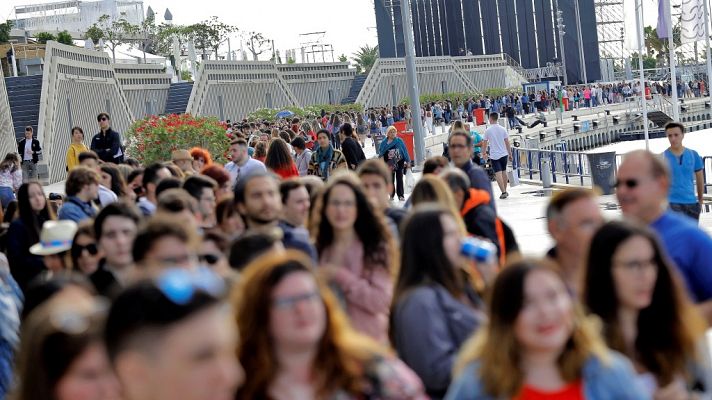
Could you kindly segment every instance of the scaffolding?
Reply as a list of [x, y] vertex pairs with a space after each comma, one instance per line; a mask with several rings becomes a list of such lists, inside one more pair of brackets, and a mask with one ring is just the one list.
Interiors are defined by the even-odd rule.
[[628, 52], [625, 48], [624, 37], [625, 39], [624, 9], [623, 0], [595, 0], [596, 20], [599, 48], [600, 59], [612, 59], [620, 62], [623, 66], [625, 58], [629, 56]]
[[144, 18], [143, 2], [139, 0], [108, 0], [88, 1], [71, 0], [48, 3], [24, 5], [14, 7], [15, 20], [13, 25], [17, 28], [33, 32], [57, 32], [66, 30], [73, 34], [84, 32], [103, 15], [108, 15], [112, 19], [124, 18], [129, 22], [137, 25], [142, 23]]

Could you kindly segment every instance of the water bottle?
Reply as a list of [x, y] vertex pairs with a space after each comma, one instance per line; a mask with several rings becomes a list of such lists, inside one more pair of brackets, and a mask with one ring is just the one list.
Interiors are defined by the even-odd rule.
[[472, 237], [468, 237], [462, 240], [460, 251], [463, 256], [481, 263], [495, 263], [497, 260], [497, 249], [495, 245], [489, 241]]

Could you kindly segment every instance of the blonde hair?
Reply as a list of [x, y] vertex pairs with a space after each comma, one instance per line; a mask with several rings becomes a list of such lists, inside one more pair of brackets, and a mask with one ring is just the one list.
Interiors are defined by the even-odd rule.
[[[468, 364], [478, 360], [482, 365], [478, 372], [479, 376], [474, 378], [481, 380], [486, 393], [494, 397], [513, 397], [520, 391], [524, 381], [524, 372], [521, 367], [521, 348], [515, 336], [514, 325], [524, 303], [523, 282], [531, 272], [539, 270], [553, 273], [563, 281], [561, 275], [554, 266], [544, 260], [521, 260], [505, 268], [496, 279], [491, 294], [489, 310], [490, 320], [487, 325], [481, 328], [478, 333], [463, 345], [454, 365], [453, 376], [459, 376]], [[556, 362], [563, 381], [570, 382], [581, 378], [584, 363], [591, 357], [597, 357], [605, 363], [609, 362], [609, 353], [600, 334], [600, 324], [595, 317], [586, 317], [581, 307], [574, 304], [573, 311], [573, 330]]]

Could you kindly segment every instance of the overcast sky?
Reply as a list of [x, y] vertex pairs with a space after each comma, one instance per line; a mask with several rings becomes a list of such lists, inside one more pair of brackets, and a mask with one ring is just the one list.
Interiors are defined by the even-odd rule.
[[[343, 53], [350, 57], [364, 44], [377, 45], [373, 0], [222, 0], [144, 0], [144, 9], [150, 5], [157, 14], [158, 22], [162, 21], [166, 7], [170, 8], [176, 24], [190, 24], [217, 15], [222, 21], [236, 26], [241, 30], [246, 32], [253, 31], [262, 32], [265, 36], [275, 40], [275, 46], [283, 54], [286, 49], [300, 49], [303, 42], [315, 39], [307, 39], [299, 34], [314, 32], [326, 32], [321, 41], [334, 46], [335, 57]], [[47, 1], [17, 0], [1, 0], [0, 11], [0, 18], [14, 18], [13, 7], [19, 5], [42, 3]], [[646, 10], [645, 15], [645, 25], [655, 26], [657, 19], [657, 0], [644, 0]], [[237, 35], [231, 42], [233, 50], [239, 49]], [[635, 0], [624, 0], [631, 3]], [[296, 57], [300, 58], [299, 50]]]

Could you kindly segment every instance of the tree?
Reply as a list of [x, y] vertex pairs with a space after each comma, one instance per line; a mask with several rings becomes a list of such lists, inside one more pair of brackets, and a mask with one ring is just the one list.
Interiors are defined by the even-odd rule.
[[14, 24], [14, 22], [8, 19], [5, 23], [1, 23], [0, 26], [0, 43], [5, 43], [9, 42], [11, 30]]
[[94, 24], [89, 28], [88, 28], [84, 35], [84, 38], [92, 41], [95, 45], [98, 41], [104, 37], [104, 34], [102, 30], [95, 24]]
[[296, 62], [293, 57], [288, 57], [287, 60], [287, 64], [295, 64]]
[[35, 38], [39, 44], [45, 44], [49, 41], [56, 41], [56, 36], [48, 32], [41, 32], [37, 34], [36, 33]]
[[56, 40], [60, 43], [68, 45], [74, 45], [74, 43], [71, 35], [67, 30], [61, 31], [63, 32], [58, 33], [57, 38]]
[[110, 16], [106, 14], [102, 15], [99, 19], [98, 22], [92, 25], [87, 32], [91, 31], [95, 35], [101, 32], [99, 39], [103, 39], [111, 51], [112, 55], [112, 59], [114, 63], [116, 62], [115, 53], [117, 47], [123, 44], [131, 42], [139, 31], [139, 27], [130, 23], [125, 17], [126, 13], [121, 13], [121, 17], [117, 20], [112, 20]]
[[364, 73], [368, 74], [375, 63], [379, 56], [378, 50], [378, 46], [372, 47], [367, 45], [360, 47], [359, 51], [353, 54], [352, 61], [356, 64], [357, 73]]
[[271, 42], [270, 40], [264, 37], [261, 33], [255, 32], [251, 32], [248, 34], [247, 45], [248, 50], [252, 53], [254, 62], [258, 60], [258, 56], [267, 51]]
[[215, 59], [218, 59], [218, 52], [221, 45], [228, 40], [230, 34], [237, 31], [237, 27], [220, 22], [216, 16], [212, 16], [210, 19], [194, 24], [189, 27], [191, 35], [194, 40], [196, 48], [201, 50], [204, 55], [206, 54], [206, 50], [209, 50], [215, 54]]
[[341, 54], [338, 58], [339, 62], [347, 62], [348, 60], [347, 56], [345, 54]]

